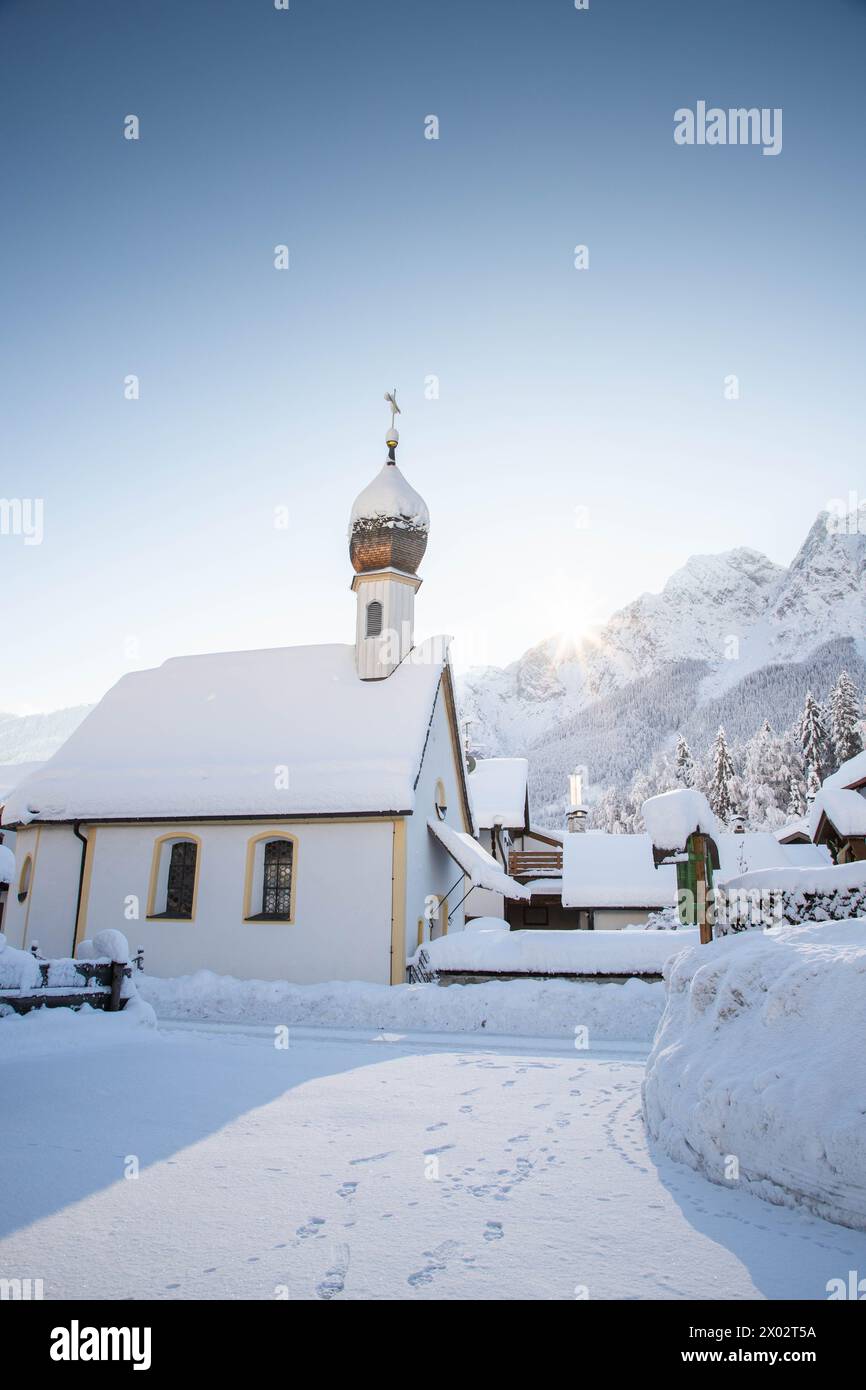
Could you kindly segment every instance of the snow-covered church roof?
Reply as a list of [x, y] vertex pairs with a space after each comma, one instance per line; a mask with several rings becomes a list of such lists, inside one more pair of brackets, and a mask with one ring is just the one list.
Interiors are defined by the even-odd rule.
[[447, 662], [447, 639], [435, 638], [415, 648], [389, 678], [373, 682], [357, 678], [354, 645], [329, 644], [173, 658], [157, 668], [124, 675], [51, 759], [12, 791], [4, 809], [3, 824], [43, 820], [373, 813], [413, 810], [416, 781], [439, 684]]

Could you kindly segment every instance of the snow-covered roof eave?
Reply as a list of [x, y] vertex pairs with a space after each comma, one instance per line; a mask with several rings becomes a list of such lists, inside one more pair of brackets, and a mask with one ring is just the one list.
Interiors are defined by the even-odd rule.
[[484, 888], [513, 900], [529, 901], [531, 897], [530, 888], [519, 883], [508, 875], [491, 855], [467, 833], [458, 831], [444, 822], [428, 819], [428, 829], [463, 872], [473, 887]]

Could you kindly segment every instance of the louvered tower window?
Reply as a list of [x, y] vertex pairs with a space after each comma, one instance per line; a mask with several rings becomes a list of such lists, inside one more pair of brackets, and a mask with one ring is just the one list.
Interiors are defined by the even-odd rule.
[[166, 915], [170, 917], [192, 918], [196, 870], [197, 846], [193, 841], [178, 841], [172, 845], [168, 872], [166, 900]]
[[382, 633], [383, 610], [381, 602], [377, 601], [373, 601], [367, 604], [366, 613], [366, 637], [378, 637]]
[[289, 918], [291, 914], [291, 900], [293, 857], [293, 844], [287, 840], [273, 840], [266, 843], [264, 852], [262, 914], [270, 917]]

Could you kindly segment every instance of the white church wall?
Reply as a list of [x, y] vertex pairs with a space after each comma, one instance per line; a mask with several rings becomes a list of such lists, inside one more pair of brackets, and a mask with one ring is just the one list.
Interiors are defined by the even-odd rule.
[[[390, 972], [391, 894], [393, 821], [385, 820], [293, 823], [99, 826], [95, 847], [86, 921], [87, 936], [110, 926], [123, 929], [133, 947], [144, 947], [146, 972], [164, 977], [189, 973], [202, 968], [242, 978], [285, 979], [305, 984], [336, 979], [388, 983]], [[274, 834], [289, 833], [295, 838], [295, 912], [293, 922], [243, 920], [248, 841], [270, 829]], [[162, 835], [192, 833], [200, 840], [195, 917], [190, 921], [146, 919], [154, 844]]]
[[[10, 945], [27, 949], [37, 942], [42, 956], [65, 957], [72, 953], [77, 895], [83, 847], [70, 826], [28, 826], [17, 833], [16, 841], [15, 881], [11, 886], [4, 913], [4, 932]], [[18, 900], [19, 877], [28, 855], [32, 861], [28, 893], [23, 903]]]
[[[447, 809], [446, 822], [458, 830], [466, 829], [463, 818], [461, 789], [454, 755], [444, 685], [439, 690], [416, 793], [415, 812], [407, 821], [407, 883], [406, 948], [407, 958], [414, 954], [418, 941], [418, 921], [423, 919], [428, 898], [440, 897], [452, 889], [448, 904], [458, 904], [465, 891], [464, 882], [453, 887], [461, 871], [428, 829], [427, 820], [436, 817], [437, 782], [443, 782]], [[465, 916], [462, 904], [447, 921], [448, 932], [463, 930]], [[424, 922], [424, 939], [441, 935], [445, 918]]]

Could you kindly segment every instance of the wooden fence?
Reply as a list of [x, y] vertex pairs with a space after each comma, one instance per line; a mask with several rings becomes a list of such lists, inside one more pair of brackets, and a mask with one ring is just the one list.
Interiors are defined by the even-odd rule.
[[[122, 995], [123, 980], [131, 977], [132, 969], [128, 962], [73, 960], [53, 961], [36, 958], [42, 978], [41, 985], [28, 984], [23, 988], [5, 984], [3, 978], [3, 957], [0, 953], [0, 1004], [6, 1004], [19, 1014], [24, 1014], [37, 1007], [80, 1007], [85, 1004], [111, 1012], [120, 1011], [127, 1001]], [[82, 982], [80, 988], [74, 980], [69, 980], [70, 974], [79, 977]], [[52, 983], [52, 977], [56, 981], [59, 973], [63, 983]]]

